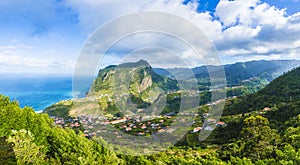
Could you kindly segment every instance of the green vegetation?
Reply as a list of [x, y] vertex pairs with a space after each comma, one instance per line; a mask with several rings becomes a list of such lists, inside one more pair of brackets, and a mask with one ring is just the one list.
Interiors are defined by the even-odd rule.
[[[284, 72], [290, 71], [294, 67], [299, 66], [300, 61], [294, 60], [287, 60], [265, 61], [264, 60], [260, 61], [240, 62], [238, 63], [225, 65], [221, 67], [217, 66], [203, 66], [190, 69], [194, 72], [196, 78], [199, 80], [200, 90], [205, 90], [208, 85], [210, 84], [209, 80], [209, 76], [208, 69], [212, 72], [217, 71], [217, 73], [220, 69], [224, 69], [228, 86], [239, 86], [243, 85], [243, 86], [252, 84], [253, 85], [260, 85], [263, 83], [269, 83]], [[172, 77], [171, 73], [175, 73], [179, 77], [190, 74], [190, 70], [185, 68], [174, 68], [166, 70], [159, 68], [155, 68], [155, 71], [162, 75], [169, 77]]]
[[[0, 146], [1, 148], [0, 161], [6, 164], [14, 164], [15, 161], [19, 164], [300, 164], [300, 148], [299, 144], [300, 124], [300, 115], [291, 118], [283, 124], [290, 127], [280, 132], [271, 128], [267, 118], [259, 115], [251, 115], [242, 120], [242, 128], [236, 140], [232, 142], [221, 145], [210, 145], [199, 147], [193, 149], [188, 146], [181, 146], [173, 147], [157, 154], [141, 156], [119, 155], [115, 154], [114, 152], [103, 147], [102, 145], [109, 146], [103, 141], [99, 143], [99, 139], [95, 142], [84, 137], [82, 133], [76, 134], [73, 130], [60, 128], [53, 126], [52, 121], [47, 115], [34, 113], [32, 109], [28, 108], [21, 109], [16, 102], [10, 102], [7, 97], [0, 96], [1, 114], [1, 139]], [[208, 144], [214, 142], [203, 142]]]
[[[280, 112], [282, 111], [286, 111], [286, 113], [292, 113], [287, 116], [288, 118], [294, 115], [299, 114], [299, 111], [293, 112], [285, 109], [292, 108], [289, 106], [296, 106], [300, 103], [297, 103], [299, 99], [300, 95], [300, 91], [299, 89], [300, 85], [300, 81], [299, 77], [300, 73], [300, 68], [297, 68], [293, 70], [276, 79], [263, 89], [256, 93], [235, 99], [230, 100], [229, 106], [225, 109], [224, 114], [229, 115], [251, 112], [252, 111], [262, 110], [266, 107], [271, 107], [278, 108]], [[283, 114], [281, 117], [285, 117]]]
[[114, 153], [106, 149], [100, 144], [88, 139], [84, 137], [82, 133], [77, 134], [72, 130], [59, 128], [53, 125], [53, 120], [46, 114], [37, 114], [30, 108], [26, 107], [22, 110], [16, 102], [10, 102], [8, 97], [0, 96], [0, 134], [1, 140], [0, 144], [1, 152], [0, 156], [1, 163], [8, 164], [27, 164], [117, 164], [123, 161], [114, 154]]
[[46, 108], [43, 112], [49, 114], [51, 116], [58, 116], [63, 118], [67, 118], [66, 119], [69, 117], [69, 112], [73, 104], [73, 102], [71, 101], [63, 101], [58, 103], [57, 103]]
[[[217, 127], [207, 139], [201, 142], [198, 140], [199, 132], [190, 132], [195, 127], [202, 126], [205, 118], [201, 116], [210, 109], [210, 105], [205, 105], [198, 107], [199, 116], [187, 134], [173, 147], [155, 154], [141, 156], [119, 155], [110, 149], [114, 148], [101, 139], [97, 138], [87, 139], [79, 129], [77, 132], [68, 128], [61, 128], [55, 125], [53, 120], [46, 114], [36, 114], [30, 107], [20, 108], [17, 102], [11, 102], [8, 97], [0, 96], [0, 162], [6, 164], [127, 164], [238, 164], [273, 164], [277, 165], [286, 164], [300, 164], [300, 68], [296, 68], [273, 81], [263, 89], [254, 94], [246, 95], [235, 98], [229, 98], [226, 102], [225, 110], [221, 119], [227, 125]], [[64, 117], [71, 112], [75, 105], [71, 102], [66, 101], [54, 105], [45, 111], [52, 115], [60, 115]], [[174, 92], [166, 96], [168, 101], [165, 110], [166, 113], [176, 111], [181, 99], [179, 93]], [[110, 102], [105, 102], [106, 106], [107, 116], [111, 113], [117, 114], [115, 116], [123, 116], [123, 114], [119, 113], [116, 106]], [[145, 98], [150, 97], [134, 93], [135, 89], [131, 92], [137, 102], [145, 103]], [[200, 97], [205, 98], [203, 104], [208, 100], [211, 92], [207, 91], [200, 94]], [[227, 88], [227, 92], [234, 92], [238, 93], [246, 88], [232, 88]], [[172, 117], [163, 124], [166, 126], [172, 124]], [[144, 74], [138, 74], [137, 77], [143, 79], [148, 76]], [[152, 119], [152, 123], [159, 123], [160, 118]], [[140, 83], [132, 85], [132, 88], [137, 88]], [[120, 127], [122, 123], [118, 123], [114, 127]], [[82, 107], [87, 107], [89, 104], [83, 104]], [[61, 111], [57, 109], [53, 109], [56, 105]], [[108, 92], [105, 99], [110, 97]], [[139, 132], [133, 132], [133, 136]]]
[[[165, 77], [159, 75], [152, 70], [152, 67], [145, 61], [141, 60], [135, 63], [127, 63], [121, 64], [117, 66], [110, 66], [100, 70], [96, 79], [90, 91], [90, 94], [96, 93], [105, 90], [112, 90], [118, 81], [120, 81], [124, 83], [128, 83], [130, 90], [131, 94], [138, 95], [139, 91], [144, 91], [150, 87], [158, 87], [166, 91], [169, 90], [178, 90], [178, 84], [175, 80]], [[127, 87], [123, 88], [122, 88], [125, 92]]]

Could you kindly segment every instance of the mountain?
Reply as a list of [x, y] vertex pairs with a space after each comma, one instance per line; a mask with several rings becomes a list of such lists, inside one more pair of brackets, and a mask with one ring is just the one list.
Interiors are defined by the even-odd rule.
[[[196, 78], [201, 79], [209, 79], [209, 74], [207, 68], [212, 71], [222, 69], [223, 66], [226, 76], [228, 86], [237, 86], [242, 84], [246, 82], [252, 81], [256, 79], [264, 80], [266, 83], [270, 82], [277, 77], [282, 74], [300, 65], [300, 61], [296, 60], [279, 60], [267, 61], [263, 60], [261, 61], [239, 62], [234, 64], [230, 64], [222, 66], [213, 66], [211, 65], [192, 68]], [[154, 70], [159, 74], [169, 77], [172, 77], [172, 74], [181, 75], [179, 74], [186, 75], [189, 70], [185, 68], [172, 68], [168, 69], [156, 68]]]
[[[161, 94], [170, 91], [177, 91], [179, 88], [178, 82], [172, 77], [172, 74], [177, 76], [186, 78], [191, 73], [189, 69], [185, 68], [175, 68], [167, 70], [159, 68], [152, 68], [145, 60], [140, 61], [109, 66], [100, 70], [92, 86], [87, 94], [87, 98], [82, 98], [79, 104], [75, 104], [78, 100], [55, 104], [44, 111], [51, 115], [63, 114], [64, 118], [70, 112], [86, 112], [86, 107], [89, 106], [92, 112], [99, 110], [99, 108], [107, 114], [117, 114], [119, 111], [115, 104], [115, 100], [118, 99], [129, 96], [129, 102], [139, 109], [148, 108], [154, 102], [162, 98]], [[228, 84], [235, 86], [239, 86], [239, 88], [233, 87], [227, 89], [227, 96], [230, 97], [253, 93], [260, 89], [284, 72], [298, 65], [300, 61], [251, 61], [251, 62], [231, 64], [223, 66], [226, 73]], [[230, 104], [229, 109], [224, 111], [224, 114], [235, 114], [257, 110], [272, 105], [272, 102], [268, 102], [260, 101], [269, 98], [265, 94], [257, 95], [253, 94], [246, 97], [241, 97], [238, 99], [239, 104]], [[220, 66], [203, 66], [192, 69], [198, 79], [199, 88], [202, 92], [200, 94], [201, 100], [200, 105], [205, 104], [210, 101], [210, 95], [209, 91], [210, 85], [210, 80], [207, 71], [207, 67], [214, 71], [218, 71]], [[175, 99], [174, 103], [170, 100], [167, 101], [167, 109], [163, 112], [171, 112], [179, 108], [174, 105], [180, 104], [180, 100]], [[272, 96], [272, 100], [285, 98]], [[184, 83], [181, 78], [179, 83]], [[185, 79], [187, 84], [189, 79]], [[265, 92], [270, 90], [261, 90]], [[270, 86], [265, 89], [271, 88]]]
[[[299, 101], [300, 95], [300, 66], [290, 71], [279, 77], [274, 80], [264, 88], [256, 93], [245, 96], [240, 97], [237, 99], [233, 99], [231, 103], [227, 103], [230, 105], [224, 110], [224, 115], [230, 115], [249, 112], [256, 111], [266, 108], [280, 106], [285, 105], [285, 109], [290, 103], [294, 103]], [[280, 117], [284, 118], [287, 116], [282, 116]]]
[[[132, 110], [136, 111], [138, 109], [145, 109], [145, 110], [151, 106], [157, 107], [159, 102], [166, 98], [165, 93], [179, 90], [178, 81], [160, 75], [154, 72], [149, 63], [141, 59], [140, 61], [109, 66], [100, 70], [86, 97], [79, 99], [75, 99], [66, 101], [62, 101], [51, 106], [45, 109], [44, 112], [52, 116], [57, 116], [66, 118], [70, 115], [77, 115], [95, 113], [99, 113], [99, 110], [105, 114], [120, 115], [120, 104], [122, 104], [123, 110], [128, 112]], [[129, 104], [135, 108], [129, 108]], [[119, 103], [117, 106], [115, 102]]]
[[[217, 151], [222, 160], [228, 160], [234, 156], [243, 157], [243, 158], [247, 157], [253, 161], [269, 158], [274, 155], [279, 156], [287, 151], [286, 146], [299, 151], [300, 145], [300, 73], [300, 67], [291, 70], [285, 73], [274, 80], [264, 88], [256, 93], [250, 95], [234, 98], [227, 100], [226, 105], [221, 118], [227, 125], [222, 128], [217, 128], [206, 141], [209, 144], [217, 144], [222, 145], [222, 150]], [[296, 156], [294, 155], [286, 160], [298, 165], [300, 161], [293, 161]], [[281, 156], [280, 161], [284, 160]], [[269, 164], [276, 164], [275, 162]]]
[[135, 94], [140, 93], [147, 91], [152, 87], [158, 87], [166, 91], [171, 90], [178, 90], [177, 81], [160, 75], [154, 72], [152, 68], [148, 62], [144, 60], [140, 60], [136, 62], [125, 63], [118, 65], [113, 66], [109, 66], [105, 68], [100, 70], [96, 79], [89, 93], [90, 94], [99, 92], [105, 90], [112, 90], [114, 84], [122, 82], [130, 86], [130, 92]]
[[300, 67], [299, 67], [290, 71], [271, 82], [270, 84], [260, 91], [259, 90], [258, 94], [262, 94], [276, 97], [281, 98], [279, 97], [285, 98], [285, 101], [287, 101], [291, 99], [300, 99]]
[[[236, 97], [237, 98], [229, 98], [226, 100], [225, 107], [222, 114], [221, 121], [225, 122], [228, 126], [221, 128], [217, 128], [213, 134], [206, 140], [208, 144], [215, 144], [215, 143], [223, 145], [222, 154], [227, 157], [225, 150], [238, 150], [243, 148], [241, 141], [248, 140], [256, 143], [258, 142], [251, 139], [255, 136], [260, 136], [257, 130], [257, 126], [262, 124], [263, 126], [261, 130], [273, 129], [273, 133], [277, 132], [278, 134], [283, 135], [297, 127], [300, 130], [300, 81], [300, 67], [291, 70], [275, 79], [264, 88], [256, 93], [248, 95]], [[299, 145], [299, 132], [300, 131], [292, 133], [296, 135], [286, 134], [293, 139], [293, 143]], [[249, 126], [251, 127], [254, 136], [249, 136], [245, 139], [242, 135], [245, 131], [249, 131]], [[267, 133], [265, 131], [262, 135], [269, 135], [268, 140], [274, 138], [277, 134], [270, 136], [271, 131]], [[250, 155], [254, 150], [249, 150], [247, 151]], [[234, 145], [234, 149], [227, 146], [228, 142], [232, 148]], [[267, 147], [264, 147], [260, 146], [262, 150]], [[286, 140], [285, 136], [282, 140]], [[259, 138], [259, 142], [263, 139]]]

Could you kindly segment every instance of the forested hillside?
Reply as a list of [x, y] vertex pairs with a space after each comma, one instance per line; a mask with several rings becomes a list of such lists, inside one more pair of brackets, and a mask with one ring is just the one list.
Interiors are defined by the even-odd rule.
[[285, 105], [287, 109], [291, 104], [297, 103], [299, 101], [300, 93], [300, 68], [296, 68], [281, 76], [276, 79], [263, 89], [254, 94], [249, 95], [240, 97], [231, 101], [235, 104], [231, 104], [224, 112], [226, 114], [236, 114], [249, 112], [262, 109], [268, 107], [281, 106]]
[[20, 108], [17, 102], [11, 102], [8, 97], [2, 96], [0, 94], [0, 135], [1, 139], [0, 146], [0, 164], [53, 164], [117, 164], [123, 161], [114, 154], [114, 153], [106, 149], [97, 143], [84, 137], [82, 133], [76, 134], [74, 130], [60, 128], [53, 125], [53, 120], [46, 114], [36, 114], [33, 109], [26, 107], [24, 109]]
[[[201, 80], [205, 79], [209, 79], [208, 67], [210, 71], [216, 71], [222, 69], [224, 69], [226, 76], [227, 84], [230, 86], [236, 86], [241, 85], [247, 81], [254, 81], [252, 80], [260, 81], [269, 82], [273, 80], [284, 72], [286, 72], [296, 67], [300, 66], [300, 61], [294, 60], [279, 60], [269, 61], [261, 60], [263, 61], [258, 61], [240, 62], [232, 64], [228, 64], [221, 67], [219, 66], [211, 66], [211, 65], [192, 68], [192, 70], [197, 78]], [[188, 69], [182, 68], [171, 68], [167, 70], [159, 68], [153, 68], [156, 72], [162, 75], [172, 77], [171, 73], [175, 73], [177, 75], [183, 75], [187, 74]]]

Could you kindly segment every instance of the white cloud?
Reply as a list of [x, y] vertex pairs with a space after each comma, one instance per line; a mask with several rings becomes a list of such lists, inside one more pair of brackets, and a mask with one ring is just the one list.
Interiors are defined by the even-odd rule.
[[96, 1], [92, 0], [83, 1], [79, 0], [66, 0], [66, 4], [74, 8], [79, 14], [79, 20], [82, 26], [86, 33], [90, 33], [94, 32], [97, 28], [115, 18], [124, 15], [140, 11], [159, 11], [171, 13], [185, 18], [191, 21], [199, 27], [203, 31], [209, 36], [213, 36], [217, 35], [217, 32], [221, 30], [221, 24], [217, 21], [212, 21], [212, 18], [207, 11], [207, 13], [196, 13], [197, 6], [197, 2], [191, 2], [187, 5], [182, 4], [183, 0], [178, 0], [174, 1], [170, 0], [129, 0], [131, 1], [117, 0], [113, 1], [107, 0]]
[[221, 0], [218, 5], [216, 9], [215, 15], [220, 18], [220, 20], [227, 28], [227, 26], [231, 26], [235, 24], [239, 21], [240, 22], [248, 23], [251, 22], [251, 18], [247, 17], [248, 14], [249, 16], [250, 10], [249, 8], [255, 6], [257, 2], [257, 0], [250, 0], [244, 1], [240, 0], [232, 1], [225, 0]]
[[144, 6], [149, 4], [152, 2], [148, 0], [144, 1], [138, 0], [123, 1], [125, 0], [113, 0], [115, 1], [107, 0], [83, 0], [85, 1], [79, 0], [66, 0], [66, 5], [70, 6], [76, 11], [79, 13], [79, 18], [81, 25], [82, 28], [84, 29], [85, 33], [90, 33], [96, 30], [98, 27], [112, 19], [121, 15], [138, 11], [142, 10]]
[[[11, 45], [4, 45], [0, 46], [0, 67], [2, 72], [41, 72], [39, 71], [46, 72], [53, 72], [69, 73], [73, 70], [74, 62], [70, 60], [66, 61], [62, 61], [58, 59], [51, 59], [49, 55], [44, 55], [47, 57], [39, 57], [32, 54], [30, 53], [33, 52], [39, 52], [32, 46], [21, 44], [13, 44]], [[45, 51], [44, 53], [50, 53], [46, 51]], [[24, 68], [21, 71], [20, 68]]]
[[[174, 14], [186, 18], [201, 29], [208, 38], [213, 42], [220, 54], [222, 59], [234, 62], [239, 61], [265, 59], [299, 59], [300, 35], [300, 13], [288, 16], [285, 9], [279, 9], [266, 3], [264, 3], [259, 0], [234, 0], [236, 1], [221, 0], [216, 9], [214, 16], [219, 19], [215, 19], [208, 13], [200, 13], [196, 12], [197, 2], [193, 1], [187, 5], [183, 5], [182, 1], [160, 0], [147, 0], [143, 1], [137, 0], [133, 0], [125, 2], [121, 0], [111, 1], [106, 0], [96, 1], [89, 0], [85, 1], [75, 0], [67, 0], [67, 4], [79, 12], [79, 20], [81, 25], [85, 31], [90, 34], [94, 31], [101, 25], [113, 18], [130, 13], [147, 10], [162, 11]], [[126, 45], [132, 45], [139, 40], [132, 39], [123, 45], [119, 50], [125, 50]], [[154, 38], [145, 38], [145, 43], [163, 41], [163, 39]], [[188, 50], [181, 50], [182, 57], [188, 57], [192, 59], [188, 53]], [[172, 28], [185, 28], [181, 25], [172, 25]], [[192, 32], [187, 31], [184, 33], [188, 36], [193, 36]], [[114, 30], [123, 31], [122, 27], [116, 27]], [[170, 42], [165, 42], [162, 47], [167, 46]], [[107, 33], [107, 35], [112, 35], [112, 33]]]
[[[120, 1], [104, 1], [100, 2], [90, 1], [67, 1], [69, 5], [70, 5], [79, 11], [79, 16], [82, 27], [86, 30], [94, 31], [97, 28], [104, 23], [115, 17], [138, 11], [161, 11], [170, 13], [180, 17], [183, 17], [197, 26], [207, 36], [213, 38], [219, 35], [222, 29], [221, 23], [213, 19], [209, 13], [197, 13], [196, 10], [197, 6], [196, 2], [190, 3], [187, 5], [183, 5], [181, 1], [172, 1], [168, 0], [164, 1], [160, 0], [147, 1], [132, 1], [122, 4], [121, 6], [117, 5]], [[143, 46], [159, 46], [167, 48], [184, 55], [183, 58], [188, 59], [185, 56], [189, 56], [193, 63], [192, 66], [198, 66], [204, 62], [194, 55], [185, 53], [189, 48], [182, 49], [182, 43], [171, 41], [166, 35], [163, 37], [159, 37], [154, 34], [149, 36], [144, 34], [142, 40], [138, 35], [134, 36], [124, 42], [118, 45], [118, 51], [132, 51], [133, 48], [140, 48]], [[198, 38], [199, 35], [190, 30], [190, 25], [187, 23], [167, 21], [170, 24], [159, 24], [158, 26], [166, 32], [172, 34], [180, 34], [181, 39], [184, 38], [190, 41], [193, 46], [197, 44], [199, 48], [202, 47], [202, 50], [199, 52], [204, 59], [208, 62], [215, 63], [208, 54], [203, 52], [204, 47], [209, 50], [206, 45], [209, 40], [205, 39], [205, 35]], [[108, 32], [100, 36], [95, 37], [88, 53], [94, 53], [103, 54], [96, 51], [100, 48], [107, 44], [95, 38], [109, 38], [105, 42], [110, 42], [109, 39], [113, 38], [123, 32], [128, 31], [129, 27], [134, 29], [136, 28], [131, 26], [131, 21], [137, 21], [135, 20], [128, 20], [123, 23], [127, 26], [110, 27]], [[164, 19], [159, 16], [154, 16], [150, 19], [158, 21]], [[138, 25], [137, 29], [147, 29], [146, 25]], [[167, 62], [166, 60], [166, 66], [170, 66]], [[172, 59], [167, 60], [172, 62]], [[161, 59], [165, 59], [162, 56]], [[198, 60], [194, 59], [198, 58]]]
[[215, 15], [220, 18], [220, 20], [226, 28], [227, 27], [234, 26], [238, 24], [251, 27], [259, 25], [270, 25], [279, 28], [286, 23], [286, 20], [284, 16], [285, 14], [285, 9], [280, 10], [276, 8], [273, 6], [271, 6], [266, 3], [261, 3], [260, 0], [246, 0], [248, 1], [240, 0], [231, 1], [225, 0], [221, 0], [216, 9], [216, 11]]
[[300, 59], [300, 57], [296, 50], [299, 50], [300, 36], [300, 24], [299, 13], [290, 16], [286, 16], [285, 9], [280, 10], [273, 6], [271, 6], [258, 0], [243, 1], [239, 0], [233, 1], [222, 0], [217, 7], [215, 15], [218, 17], [223, 24], [223, 31], [220, 38], [213, 40], [221, 54], [226, 58], [223, 59], [229, 60], [231, 56], [232, 62], [249, 60], [270, 59]]
[[[23, 1], [12, 0], [0, 2], [0, 21], [2, 27], [20, 29], [21, 26], [24, 32], [29, 36], [26, 43], [34, 46], [24, 45], [21, 40], [27, 37], [17, 37], [18, 33], [13, 36], [9, 36], [10, 43], [0, 43], [0, 71], [17, 68], [21, 72], [27, 69], [33, 72], [38, 71], [49, 72], [72, 71], [76, 53], [85, 36], [77, 33], [77, 18], [81, 27], [81, 32], [90, 35], [100, 26], [114, 18], [139, 11], [161, 11], [170, 13], [185, 18], [200, 28], [208, 38], [216, 46], [223, 61], [230, 62], [265, 59], [300, 59], [300, 8], [298, 13], [291, 15], [287, 15], [285, 9], [280, 9], [257, 0], [237, 0], [233, 1], [221, 0], [216, 9], [214, 16], [209, 13], [196, 13], [198, 1], [191, 1], [188, 5], [183, 5], [181, 0], [88, 0], [66, 0], [58, 2], [54, 0], [46, 1], [38, 5], [37, 0], [29, 0]], [[201, 65], [196, 55], [191, 52], [189, 48], [183, 46], [179, 43], [163, 37], [147, 34], [141, 36], [136, 35], [118, 44], [110, 56], [105, 59], [104, 64], [107, 65], [121, 61], [120, 54], [125, 55], [135, 49], [150, 46], [160, 46], [171, 50], [180, 54], [182, 59], [189, 60], [192, 66]], [[156, 52], [154, 55], [153, 52], [144, 50], [134, 54], [146, 58], [155, 63], [160, 67], [171, 67], [174, 63], [179, 65], [166, 51]], [[165, 30], [171, 32], [180, 31], [184, 32], [184, 36], [195, 42], [203, 40], [196, 37], [196, 35], [182, 24], [176, 22], [168, 25], [160, 25], [165, 27]], [[120, 32], [126, 30], [126, 26], [112, 28], [103, 37], [112, 37]], [[89, 52], [97, 52], [98, 47], [106, 44], [104, 43], [94, 43], [94, 49]], [[44, 38], [36, 35], [42, 33]], [[7, 34], [4, 29], [2, 35]], [[155, 20], [162, 19], [156, 16]], [[12, 26], [15, 22], [18, 26]], [[123, 24], [130, 24], [130, 21]]]

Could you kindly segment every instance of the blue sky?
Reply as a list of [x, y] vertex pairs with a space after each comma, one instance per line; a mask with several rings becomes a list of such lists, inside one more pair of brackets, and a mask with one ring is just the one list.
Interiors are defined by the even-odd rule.
[[2, 0], [0, 3], [0, 73], [7, 73], [11, 72], [18, 73], [72, 73], [80, 50], [88, 38], [97, 28], [113, 18], [129, 13], [146, 10], [165, 11], [179, 15], [191, 21], [201, 29], [216, 47], [219, 52], [222, 63], [231, 63], [239, 61], [243, 61], [267, 59], [299, 59], [300, 47], [300, 7], [300, 1], [296, 0], [238, 0], [234, 1], [222, 0], [200, 0], [196, 1], [188, 0], [183, 1], [167, 0], [132, 0], [128, 1], [122, 0], [100, 0], [96, 1], [92, 0], [47, 0], [43, 1], [33, 0], [14, 0], [6, 1]]

